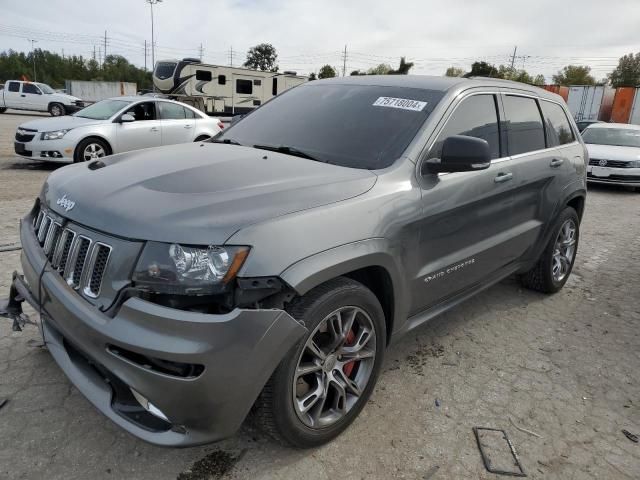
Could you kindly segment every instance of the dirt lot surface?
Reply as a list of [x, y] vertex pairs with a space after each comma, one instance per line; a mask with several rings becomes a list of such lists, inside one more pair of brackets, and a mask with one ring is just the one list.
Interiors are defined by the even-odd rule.
[[[372, 399], [351, 428], [331, 444], [315, 450], [297, 451], [278, 446], [248, 424], [233, 438], [213, 445], [181, 450], [156, 448], [129, 436], [97, 412], [69, 382], [46, 351], [28, 343], [39, 338], [36, 328], [28, 327], [21, 333], [12, 333], [9, 322], [0, 318], [0, 397], [9, 401], [0, 411], [0, 479], [182, 479], [232, 478], [317, 480], [333, 478], [378, 479], [503, 479], [484, 470], [472, 430], [474, 426], [505, 428], [530, 479], [640, 479], [640, 446], [622, 435], [623, 429], [640, 435], [640, 194], [621, 189], [592, 187], [589, 192], [576, 268], [564, 291], [548, 297], [521, 289], [514, 279], [506, 280], [401, 340], [388, 353], [384, 369]], [[24, 115], [0, 115], [0, 246], [18, 242], [17, 219], [29, 209], [45, 177], [54, 167], [18, 159], [12, 155], [12, 140], [16, 125], [30, 118]], [[11, 272], [19, 267], [19, 252], [0, 252], [0, 295], [7, 293]]]

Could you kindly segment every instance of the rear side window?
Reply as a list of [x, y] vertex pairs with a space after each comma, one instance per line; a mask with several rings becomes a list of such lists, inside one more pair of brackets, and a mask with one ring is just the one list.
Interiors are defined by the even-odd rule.
[[560, 105], [545, 101], [541, 101], [540, 105], [545, 119], [547, 139], [548, 146], [550, 147], [562, 145], [573, 142], [575, 138], [568, 119], [564, 110]]
[[510, 155], [515, 155], [543, 149], [546, 148], [544, 128], [536, 100], [528, 97], [511, 96], [509, 95], [504, 97], [504, 107], [506, 120], [507, 140]]
[[165, 102], [159, 102], [160, 118], [164, 120], [175, 119], [185, 119], [185, 108], [181, 105]]
[[17, 82], [9, 82], [8, 87], [8, 91], [11, 92], [18, 92], [20, 84]]
[[226, 83], [226, 76], [224, 75], [219, 75], [218, 78], [218, 84], [221, 85], [225, 85]]
[[201, 81], [211, 81], [212, 79], [212, 72], [210, 71], [200, 70], [196, 70], [196, 80]]
[[455, 135], [463, 135], [483, 139], [488, 142], [491, 152], [492, 159], [500, 158], [499, 125], [495, 97], [489, 94], [483, 95], [474, 95], [463, 100], [453, 113], [440, 133], [429, 155], [430, 158], [440, 158], [444, 141], [449, 137]]
[[190, 109], [185, 107], [184, 109], [185, 113], [187, 119], [192, 119], [196, 118], [196, 116], [195, 112]]
[[245, 80], [239, 79], [237, 80], [236, 81], [236, 93], [241, 94], [252, 94], [253, 88], [253, 82], [250, 80]]

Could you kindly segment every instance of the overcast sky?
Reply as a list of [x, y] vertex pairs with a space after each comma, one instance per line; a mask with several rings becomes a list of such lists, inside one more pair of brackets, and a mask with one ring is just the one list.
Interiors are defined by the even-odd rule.
[[[233, 46], [235, 66], [244, 61], [248, 47], [263, 42], [272, 43], [278, 51], [280, 70], [294, 70], [306, 74], [328, 63], [342, 70], [342, 51], [347, 44], [347, 74], [354, 69], [367, 69], [381, 63], [397, 64], [401, 54], [416, 64], [411, 73], [442, 75], [448, 66], [468, 68], [476, 58], [498, 64], [509, 62], [514, 46], [518, 46], [516, 64], [534, 74], [542, 73], [550, 80], [551, 75], [568, 63], [591, 65], [597, 79], [602, 78], [615, 67], [618, 58], [626, 53], [640, 51], [640, 0], [314, 0], [165, 0], [155, 7], [156, 59], [197, 57], [202, 43], [205, 63], [230, 64], [229, 51]], [[29, 38], [37, 40], [36, 47], [71, 54], [91, 55], [103, 46], [105, 29], [107, 33], [107, 53], [121, 54], [138, 65], [144, 66], [144, 40], [151, 41], [150, 7], [144, 0], [30, 0], [25, 2], [0, 0], [0, 49], [30, 50]], [[151, 69], [151, 54], [146, 61]]]

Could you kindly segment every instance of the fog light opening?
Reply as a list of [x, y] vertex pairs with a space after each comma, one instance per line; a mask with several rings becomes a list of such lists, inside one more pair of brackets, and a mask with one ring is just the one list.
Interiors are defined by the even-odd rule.
[[165, 421], [170, 423], [170, 422], [166, 415], [158, 408], [142, 395], [134, 389], [130, 388], [131, 391], [134, 397], [143, 408], [153, 415]]

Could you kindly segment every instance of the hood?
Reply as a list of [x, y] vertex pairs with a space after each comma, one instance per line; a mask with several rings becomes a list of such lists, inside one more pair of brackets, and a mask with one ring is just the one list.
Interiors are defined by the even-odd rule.
[[76, 101], [80, 101], [79, 97], [72, 96], [64, 93], [60, 93], [56, 92], [56, 93], [50, 95], [55, 95], [56, 99], [61, 100], [65, 100], [70, 103], [72, 103]]
[[42, 119], [34, 120], [21, 124], [18, 128], [34, 129], [40, 132], [47, 131], [52, 131], [64, 129], [70, 129], [82, 126], [94, 125], [95, 124], [104, 123], [108, 121], [91, 119], [74, 116], [61, 116], [59, 117], [44, 118]]
[[[49, 208], [77, 223], [114, 235], [134, 239], [206, 245], [223, 243], [233, 234], [245, 226], [295, 212], [345, 200], [360, 195], [374, 186], [377, 176], [370, 171], [336, 166], [282, 154], [245, 147], [210, 143], [198, 144], [194, 143], [149, 149], [108, 157], [104, 162], [107, 166], [93, 170], [85, 163], [65, 167], [51, 173], [43, 188], [43, 197]], [[68, 211], [56, 202], [66, 195], [67, 202], [61, 202], [67, 208], [74, 202]]]
[[587, 149], [589, 153], [589, 158], [594, 159], [600, 159], [624, 161], [640, 160], [640, 148], [636, 147], [612, 146], [608, 145], [586, 144]]

